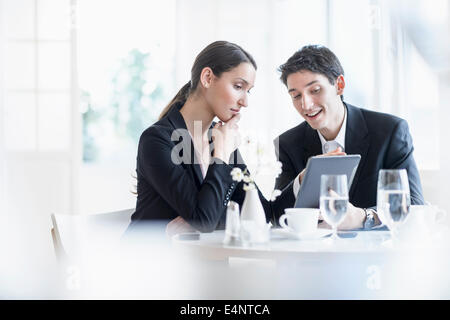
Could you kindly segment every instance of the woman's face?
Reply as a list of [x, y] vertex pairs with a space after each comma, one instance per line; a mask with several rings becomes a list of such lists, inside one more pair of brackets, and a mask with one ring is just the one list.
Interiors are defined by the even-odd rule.
[[239, 113], [242, 107], [247, 107], [249, 90], [254, 86], [256, 71], [252, 64], [248, 63], [242, 63], [229, 71], [223, 73], [218, 77], [213, 76], [209, 86], [205, 92], [206, 99], [216, 117], [225, 123], [235, 115]]

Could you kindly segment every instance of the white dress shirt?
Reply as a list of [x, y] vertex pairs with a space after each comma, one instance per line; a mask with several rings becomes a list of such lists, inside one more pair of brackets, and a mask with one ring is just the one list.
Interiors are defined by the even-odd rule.
[[[322, 146], [322, 153], [324, 154], [332, 151], [339, 147], [341, 147], [342, 151], [345, 151], [345, 137], [346, 131], [347, 113], [345, 107], [344, 110], [344, 118], [343, 123], [339, 132], [335, 139], [331, 141], [327, 141], [319, 131], [317, 130]], [[299, 177], [300, 173], [299, 174], [295, 179], [293, 184], [293, 188], [294, 196], [297, 197], [300, 187]]]

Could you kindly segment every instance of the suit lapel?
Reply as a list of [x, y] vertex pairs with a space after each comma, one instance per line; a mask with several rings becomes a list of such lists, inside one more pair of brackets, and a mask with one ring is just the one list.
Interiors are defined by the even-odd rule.
[[306, 125], [305, 140], [306, 140], [304, 144], [304, 158], [303, 160], [305, 167], [307, 162], [310, 157], [322, 154], [322, 147], [319, 136], [316, 130], [312, 129], [308, 124]]
[[345, 151], [348, 155], [355, 154], [359, 154], [361, 158], [358, 168], [353, 179], [354, 182], [351, 187], [349, 191], [349, 197], [351, 198], [355, 191], [357, 187], [357, 181], [358, 181], [365, 164], [367, 158], [367, 154], [369, 147], [370, 139], [366, 122], [364, 118], [360, 109], [353, 106], [349, 104], [346, 104], [347, 110], [347, 123], [345, 141]]

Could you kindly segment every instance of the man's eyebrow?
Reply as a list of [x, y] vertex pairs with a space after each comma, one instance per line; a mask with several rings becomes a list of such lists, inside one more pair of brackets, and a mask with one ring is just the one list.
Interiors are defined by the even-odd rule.
[[318, 82], [318, 80], [314, 80], [312, 81], [305, 85], [307, 86], [304, 87], [307, 87], [317, 82]]
[[[319, 82], [318, 80], [314, 80], [305, 85], [305, 87], [307, 87], [317, 82]], [[298, 89], [292, 88], [288, 90], [288, 93], [295, 91], [298, 91], [296, 90]]]

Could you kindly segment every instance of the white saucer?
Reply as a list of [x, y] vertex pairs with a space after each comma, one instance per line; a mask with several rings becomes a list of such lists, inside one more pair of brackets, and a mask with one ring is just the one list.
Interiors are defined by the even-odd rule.
[[331, 234], [333, 230], [327, 229], [322, 229], [320, 228], [313, 232], [307, 233], [298, 233], [292, 232], [286, 229], [280, 228], [276, 228], [278, 229], [272, 229], [272, 233], [278, 235], [282, 236], [283, 238], [287, 238], [301, 240], [312, 240], [321, 238]]

